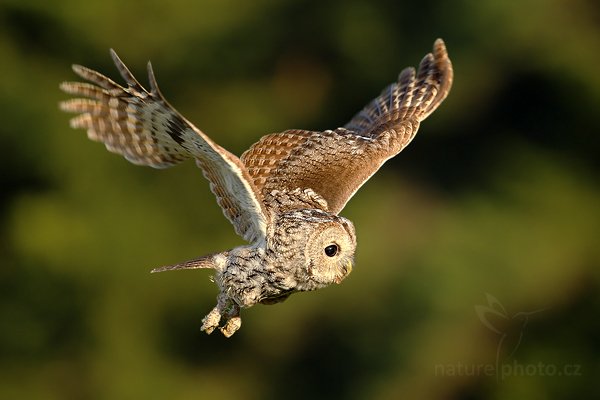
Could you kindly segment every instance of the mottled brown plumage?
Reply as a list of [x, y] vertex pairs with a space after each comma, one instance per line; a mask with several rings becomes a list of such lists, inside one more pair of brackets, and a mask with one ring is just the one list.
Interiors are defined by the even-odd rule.
[[452, 84], [452, 67], [442, 40], [438, 39], [431, 54], [425, 56], [416, 72], [412, 67], [401, 71], [397, 82], [390, 85], [342, 128], [320, 132], [292, 130], [264, 136], [239, 158], [219, 146], [177, 112], [165, 99], [158, 88], [151, 66], [148, 62], [150, 92], [141, 85], [111, 49], [111, 55], [127, 85], [123, 87], [98, 72], [76, 65], [72, 68], [78, 75], [91, 83], [67, 82], [60, 84], [63, 91], [81, 97], [61, 102], [61, 110], [80, 114], [71, 120], [71, 127], [86, 129], [90, 139], [104, 143], [109, 151], [120, 154], [133, 163], [158, 168], [166, 168], [193, 157], [206, 178], [225, 215], [233, 224], [236, 232], [248, 241], [249, 245], [206, 256], [180, 264], [158, 268], [154, 272], [178, 269], [211, 268], [216, 271], [215, 280], [220, 290], [215, 308], [204, 318], [202, 329], [210, 334], [218, 326], [224, 335], [231, 336], [241, 325], [240, 310], [258, 303], [270, 304], [282, 301], [294, 292], [313, 290], [341, 281], [351, 272], [356, 242], [354, 227], [350, 221], [337, 215], [354, 194], [387, 160], [400, 152], [414, 137], [421, 121], [433, 112], [446, 97]]

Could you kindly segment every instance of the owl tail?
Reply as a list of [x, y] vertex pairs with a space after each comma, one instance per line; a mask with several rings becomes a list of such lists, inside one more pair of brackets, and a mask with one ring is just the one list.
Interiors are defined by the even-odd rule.
[[219, 269], [219, 265], [217, 262], [217, 257], [223, 253], [216, 253], [201, 257], [181, 263], [177, 264], [159, 267], [152, 270], [151, 273], [163, 272], [166, 271], [186, 269]]

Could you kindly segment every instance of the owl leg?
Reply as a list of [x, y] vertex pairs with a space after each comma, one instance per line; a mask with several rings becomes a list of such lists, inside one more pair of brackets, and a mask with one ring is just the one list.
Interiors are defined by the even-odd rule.
[[210, 313], [206, 315], [202, 321], [203, 323], [201, 330], [206, 332], [207, 334], [211, 334], [219, 325], [221, 319], [225, 319], [226, 321], [225, 325], [219, 329], [227, 337], [229, 337], [235, 333], [241, 326], [241, 319], [239, 315], [240, 311], [240, 307], [224, 293], [220, 293], [217, 298], [217, 305], [212, 309]]
[[207, 334], [211, 334], [219, 325], [222, 316], [229, 302], [229, 300], [223, 293], [219, 293], [217, 300], [217, 305], [203, 318], [201, 330], [206, 332]]
[[223, 316], [226, 321], [225, 325], [219, 328], [225, 337], [231, 337], [241, 326], [240, 307], [233, 300], [226, 312]]

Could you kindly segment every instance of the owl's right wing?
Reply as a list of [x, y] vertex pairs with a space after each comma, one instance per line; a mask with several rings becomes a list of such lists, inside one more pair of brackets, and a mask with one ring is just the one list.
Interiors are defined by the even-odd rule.
[[151, 91], [147, 91], [135, 78], [112, 49], [112, 58], [128, 86], [123, 87], [102, 74], [82, 66], [73, 65], [74, 72], [91, 83], [65, 82], [60, 86], [63, 91], [73, 95], [85, 97], [68, 100], [60, 104], [61, 110], [80, 114], [71, 120], [71, 127], [86, 129], [90, 139], [104, 143], [109, 151], [122, 155], [132, 163], [157, 168], [170, 167], [188, 158], [194, 158], [208, 181], [224, 214], [234, 226], [236, 232], [250, 243], [263, 241], [266, 236], [267, 216], [261, 197], [245, 167], [238, 158], [217, 144], [182, 116], [168, 103], [159, 90], [150, 62], [148, 68]]
[[287, 202], [286, 208], [318, 207], [337, 214], [354, 194], [381, 166], [385, 161], [396, 155], [406, 147], [414, 137], [421, 122], [437, 108], [446, 97], [451, 87], [453, 76], [452, 67], [443, 41], [439, 38], [434, 44], [433, 52], [426, 55], [421, 62], [417, 72], [412, 68], [406, 68], [401, 72], [397, 81], [389, 86], [360, 112], [344, 127], [332, 131], [316, 132], [293, 130], [265, 136], [242, 155], [241, 160], [245, 164], [257, 187], [271, 206]]

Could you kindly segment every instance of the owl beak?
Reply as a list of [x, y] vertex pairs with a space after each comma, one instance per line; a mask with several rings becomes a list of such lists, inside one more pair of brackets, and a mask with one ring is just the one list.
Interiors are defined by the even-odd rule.
[[340, 284], [343, 279], [351, 273], [353, 266], [352, 267], [352, 262], [353, 261], [349, 260], [343, 265], [342, 269], [342, 273], [341, 275], [336, 277], [335, 282], [336, 284]]
[[351, 272], [353, 268], [353, 265], [351, 260], [348, 260], [346, 264], [344, 270], [345, 268], [346, 275], [349, 275]]

